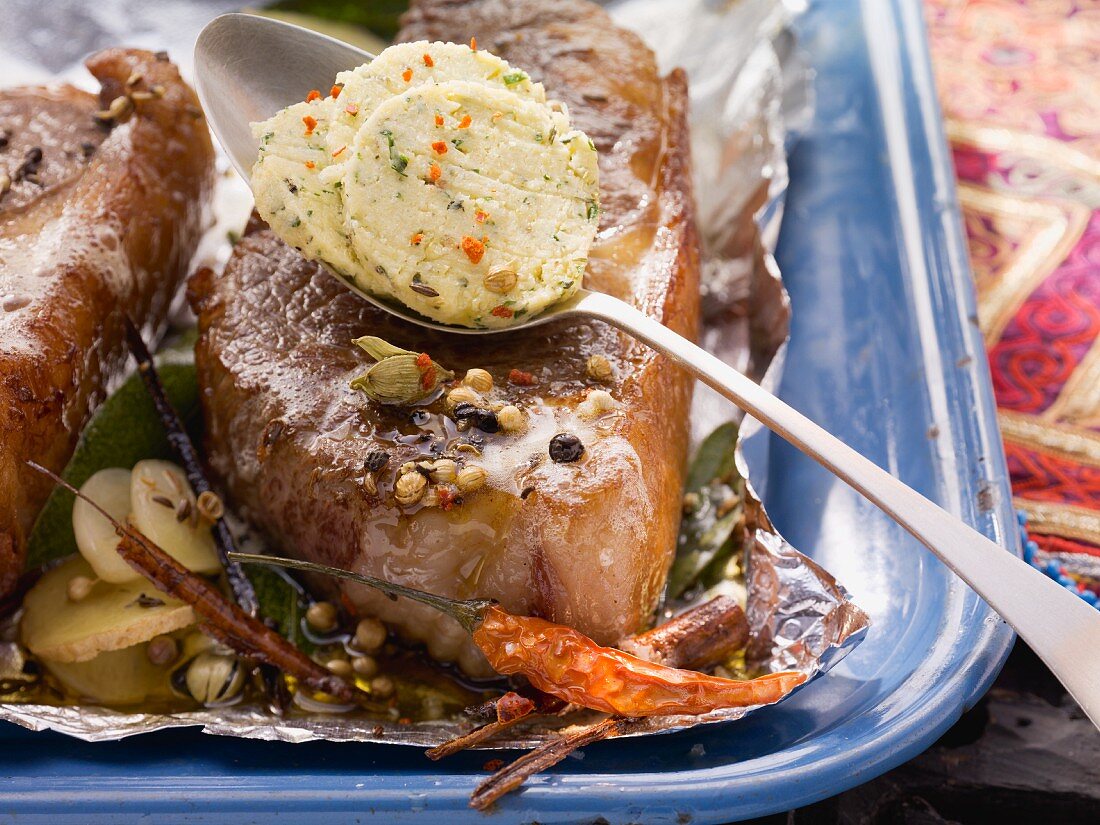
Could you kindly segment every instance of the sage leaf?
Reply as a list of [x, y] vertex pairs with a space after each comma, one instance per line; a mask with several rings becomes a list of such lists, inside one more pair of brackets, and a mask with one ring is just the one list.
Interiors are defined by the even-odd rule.
[[719, 426], [701, 443], [690, 466], [685, 487], [685, 511], [681, 525], [676, 554], [668, 581], [668, 599], [676, 599], [697, 585], [709, 586], [724, 578], [728, 563], [740, 548], [744, 509], [744, 482], [737, 471], [734, 457], [737, 437], [737, 425], [731, 422]]

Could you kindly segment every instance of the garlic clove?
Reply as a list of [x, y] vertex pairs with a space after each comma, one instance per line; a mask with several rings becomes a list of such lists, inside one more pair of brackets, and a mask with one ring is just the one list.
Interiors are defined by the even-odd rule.
[[190, 570], [204, 574], [213, 574], [222, 570], [216, 551], [210, 524], [197, 516], [195, 495], [183, 470], [173, 463], [159, 460], [142, 460], [134, 466], [131, 476], [131, 520], [135, 528]]
[[[141, 575], [127, 564], [117, 552], [119, 537], [110, 522], [85, 500], [78, 498], [74, 504], [72, 514], [73, 529], [79, 551], [99, 579], [107, 582], [120, 583], [140, 579]], [[96, 503], [120, 522], [125, 522], [131, 511], [131, 471], [120, 468], [108, 468], [95, 473], [80, 487], [80, 492]]]

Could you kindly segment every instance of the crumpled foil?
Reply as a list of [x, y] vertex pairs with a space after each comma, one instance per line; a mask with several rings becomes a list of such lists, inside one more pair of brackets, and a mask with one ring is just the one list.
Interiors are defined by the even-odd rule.
[[[639, 32], [655, 50], [664, 69], [683, 65], [691, 79], [693, 151], [703, 249], [704, 317], [702, 345], [768, 386], [776, 386], [788, 329], [789, 307], [772, 254], [787, 184], [784, 144], [789, 127], [807, 114], [805, 75], [789, 57], [788, 22], [800, 9], [801, 0], [618, 0], [607, 4], [618, 23]], [[863, 639], [870, 621], [832, 576], [778, 536], [749, 484], [746, 509], [753, 536], [746, 557], [747, 614], [750, 630], [748, 665], [761, 672], [801, 671], [811, 678], [829, 669]], [[52, 76], [80, 79], [79, 59], [90, 50], [122, 43], [169, 49], [187, 73], [193, 39], [206, 20], [236, 4], [231, 0], [179, 0], [158, 4], [156, 14], [144, 14], [138, 0], [104, 0], [93, 8], [79, 0], [55, 0], [49, 16], [13, 14], [0, 34], [0, 75], [9, 83], [36, 82]], [[106, 741], [172, 727], [201, 726], [205, 733], [290, 742], [317, 740], [376, 742], [430, 747], [467, 731], [477, 723], [456, 719], [405, 724], [355, 715], [294, 712], [281, 719], [258, 707], [245, 705], [167, 714], [122, 712], [101, 707], [0, 703], [0, 718], [34, 730], [52, 730], [90, 741]], [[538, 718], [519, 725], [486, 746], [493, 748], [531, 747], [600, 715], [584, 711], [562, 717]], [[643, 735], [740, 718], [756, 707], [719, 710], [701, 717], [676, 716], [637, 720], [624, 735]], [[692, 410], [692, 431], [700, 437], [735, 414], [728, 401], [699, 384]], [[237, 196], [233, 210], [246, 216]], [[745, 422], [742, 435], [758, 426]], [[31, 6], [30, 0], [12, 0], [17, 5]], [[224, 187], [239, 196], [239, 187]]]

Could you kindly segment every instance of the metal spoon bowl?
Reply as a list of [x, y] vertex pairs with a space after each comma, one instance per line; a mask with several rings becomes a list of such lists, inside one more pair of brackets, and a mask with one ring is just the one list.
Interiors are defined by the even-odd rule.
[[[1017, 631], [1065, 686], [1094, 724], [1100, 724], [1100, 612], [912, 489], [728, 365], [621, 300], [582, 289], [576, 295], [512, 329], [572, 317], [597, 318], [650, 345], [702, 380], [863, 494], [932, 551], [981, 596]], [[248, 180], [259, 150], [248, 125], [303, 99], [310, 88], [327, 88], [337, 73], [373, 59], [371, 55], [332, 38], [293, 25], [249, 15], [231, 14], [214, 19], [199, 36], [195, 56], [198, 91], [211, 125], [237, 170]], [[477, 330], [434, 323], [405, 308], [364, 293], [342, 278], [338, 280], [381, 309], [420, 326], [464, 335], [504, 334], [509, 330]]]

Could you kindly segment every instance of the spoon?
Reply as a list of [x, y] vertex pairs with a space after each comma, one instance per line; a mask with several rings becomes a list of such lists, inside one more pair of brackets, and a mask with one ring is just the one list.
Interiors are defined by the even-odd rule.
[[[733, 368], [626, 303], [608, 295], [581, 289], [573, 297], [510, 329], [571, 318], [599, 319], [646, 343], [693, 374], [860, 492], [934, 553], [1010, 624], [1051, 670], [1094, 723], [1100, 728], [1100, 612], [1030, 565], [1010, 553], [894, 477]], [[327, 88], [337, 73], [373, 60], [373, 56], [338, 40], [290, 24], [245, 14], [227, 14], [213, 20], [201, 33], [194, 51], [198, 92], [212, 128], [238, 172], [248, 181], [259, 150], [249, 126], [304, 98], [311, 88]], [[358, 290], [341, 277], [340, 282], [385, 311], [423, 327], [469, 335], [500, 334], [508, 330], [474, 330], [435, 323], [404, 307]]]

